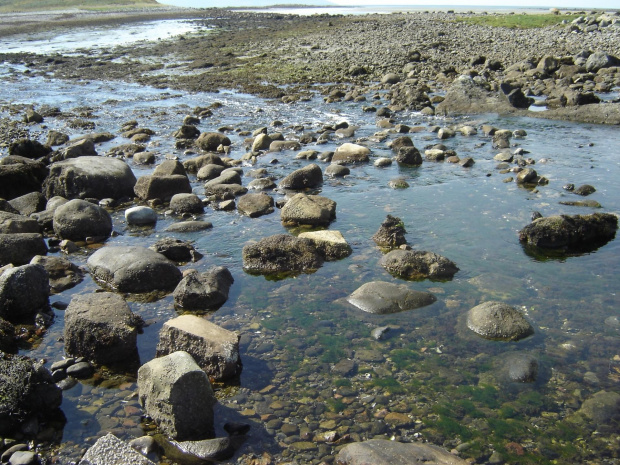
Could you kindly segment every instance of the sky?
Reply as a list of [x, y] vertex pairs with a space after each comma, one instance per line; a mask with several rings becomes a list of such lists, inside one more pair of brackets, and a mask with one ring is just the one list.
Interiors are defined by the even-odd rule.
[[595, 8], [602, 9], [620, 9], [620, 0], [413, 0], [306, 0], [159, 0], [159, 2], [172, 5], [197, 8], [239, 6], [261, 6], [277, 4], [325, 4], [329, 3], [341, 6], [374, 6], [379, 5], [383, 7], [394, 5], [395, 6], [478, 6], [529, 7], [556, 7], [566, 9], [582, 9], [587, 10]]

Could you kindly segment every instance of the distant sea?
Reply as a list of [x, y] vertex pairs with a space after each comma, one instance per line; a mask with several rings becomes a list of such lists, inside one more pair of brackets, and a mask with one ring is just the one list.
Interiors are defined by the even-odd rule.
[[[310, 15], [317, 14], [348, 15], [381, 14], [389, 14], [399, 12], [448, 11], [452, 11], [460, 13], [471, 12], [508, 13], [512, 12], [517, 13], [528, 13], [532, 14], [549, 12], [550, 7], [499, 6], [461, 5], [452, 6], [448, 5], [425, 5], [409, 6], [405, 5], [389, 6], [375, 5], [377, 6], [341, 7], [317, 7], [313, 6], [303, 7], [295, 7], [297, 6], [286, 7], [278, 6], [274, 7], [246, 9], [241, 8], [234, 11], [266, 12], [284, 14]], [[570, 11], [581, 11], [579, 10], [571, 9]]]

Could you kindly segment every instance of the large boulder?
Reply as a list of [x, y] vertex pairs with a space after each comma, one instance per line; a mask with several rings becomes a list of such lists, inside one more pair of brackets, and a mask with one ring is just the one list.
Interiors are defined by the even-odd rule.
[[42, 266], [38, 265], [29, 264], [21, 266], [7, 269], [0, 276], [0, 317], [14, 322], [28, 320], [32, 319], [38, 312], [48, 309], [50, 292], [49, 285], [49, 277], [47, 272]]
[[40, 233], [40, 227], [37, 221], [31, 218], [17, 214], [3, 211], [0, 211], [0, 234], [25, 233]]
[[618, 217], [612, 214], [604, 213], [595, 213], [588, 215], [576, 215], [572, 216], [562, 215], [538, 218], [522, 229], [519, 233], [519, 240], [529, 245], [542, 248], [588, 249], [600, 246], [614, 238], [618, 227]]
[[15, 198], [9, 201], [9, 204], [22, 215], [27, 216], [31, 215], [31, 214], [45, 210], [47, 201], [41, 192], [32, 192]]
[[191, 242], [172, 238], [170, 237], [164, 237], [148, 248], [158, 253], [163, 255], [174, 262], [182, 263], [199, 261], [198, 260], [204, 256], [197, 251], [196, 251]]
[[332, 158], [332, 163], [338, 164], [361, 163], [369, 162], [369, 156], [371, 152], [369, 148], [356, 144], [348, 143], [344, 143], [336, 149]]
[[239, 198], [237, 207], [239, 212], [251, 218], [259, 217], [274, 212], [274, 201], [272, 197], [265, 193], [248, 193]]
[[206, 272], [200, 273], [194, 270], [188, 272], [177, 286], [173, 293], [175, 305], [185, 310], [201, 310], [216, 309], [225, 303], [228, 298], [230, 288], [234, 281], [233, 277], [228, 269], [220, 266], [212, 268]]
[[77, 465], [119, 465], [123, 464], [140, 465], [156, 465], [150, 460], [125, 442], [116, 437], [111, 432], [96, 441], [94, 445], [89, 448]]
[[82, 269], [65, 258], [60, 256], [45, 256], [37, 255], [29, 262], [34, 265], [40, 265], [44, 267], [48, 274], [50, 287], [53, 293], [59, 293], [75, 286], [84, 280], [84, 272]]
[[29, 263], [32, 258], [37, 255], [45, 255], [48, 251], [47, 246], [41, 234], [33, 233], [13, 233], [9, 234], [0, 234], [0, 267], [8, 264], [19, 265], [23, 265]]
[[191, 193], [192, 189], [188, 177], [184, 175], [146, 175], [139, 178], [135, 184], [134, 191], [136, 196], [143, 200], [159, 199], [163, 201], [169, 201], [175, 194], [186, 193]]
[[620, 65], [620, 59], [614, 56], [610, 55], [605, 52], [601, 51], [596, 51], [589, 56], [586, 62], [585, 67], [587, 72], [591, 72], [595, 73], [601, 69]]
[[52, 152], [51, 148], [35, 140], [25, 138], [21, 138], [10, 143], [8, 150], [9, 155], [16, 155], [31, 159], [37, 159], [45, 157]]
[[61, 196], [68, 199], [81, 198], [94, 198], [98, 199], [109, 198], [119, 199], [124, 198], [132, 198], [134, 194], [134, 187], [136, 179], [130, 167], [123, 161], [119, 159], [95, 156], [84, 156], [54, 163], [50, 167], [50, 172], [43, 185], [43, 191], [47, 198], [55, 196]]
[[445, 279], [451, 279], [460, 269], [450, 260], [442, 256], [432, 252], [396, 249], [383, 256], [380, 263], [387, 271], [396, 276], [408, 279], [423, 279], [427, 278], [440, 280]]
[[85, 156], [98, 156], [95, 147], [94, 141], [89, 138], [83, 138], [85, 139], [78, 140], [66, 147], [59, 150], [51, 157], [51, 161], [55, 162]]
[[180, 193], [172, 196], [170, 200], [170, 210], [177, 214], [192, 213], [202, 213], [204, 210], [204, 206], [201, 199], [195, 194], [191, 193]]
[[97, 364], [108, 365], [137, 360], [138, 356], [136, 343], [138, 330], [142, 324], [141, 318], [132, 313], [128, 305], [120, 295], [108, 292], [76, 295], [75, 294], [65, 312], [65, 323], [64, 334], [65, 350], [69, 356], [82, 357]]
[[478, 305], [469, 310], [467, 317], [467, 327], [483, 338], [492, 340], [515, 341], [528, 337], [534, 333], [534, 329], [521, 312], [509, 305], [501, 302], [489, 301]]
[[279, 182], [279, 188], [284, 189], [298, 190], [317, 187], [321, 185], [323, 181], [322, 170], [317, 164], [310, 164], [291, 173]]
[[164, 324], [159, 334], [160, 339], [157, 348], [157, 356], [163, 356], [178, 351], [184, 351], [190, 354], [198, 365], [203, 370], [212, 378], [218, 380], [225, 380], [235, 377], [241, 372], [242, 366], [239, 353], [239, 335], [218, 326], [201, 317], [186, 314], [170, 320]]
[[208, 438], [214, 435], [213, 405], [216, 401], [208, 376], [187, 352], [178, 351], [166, 356], [154, 359], [140, 367], [137, 380], [139, 400], [147, 415], [153, 419], [163, 433], [177, 440], [195, 440]]
[[250, 273], [267, 274], [313, 272], [323, 265], [324, 259], [311, 240], [283, 234], [265, 237], [254, 244], [246, 245], [243, 249], [243, 268]]
[[281, 209], [281, 220], [283, 224], [288, 226], [303, 225], [323, 226], [327, 225], [336, 218], [336, 202], [322, 196], [299, 193], [292, 197]]
[[411, 443], [401, 443], [393, 441], [380, 439], [372, 439], [367, 441], [347, 445], [338, 453], [337, 463], [344, 465], [438, 465], [465, 465], [469, 463], [437, 446], [417, 442]]
[[111, 246], [101, 248], [88, 258], [87, 264], [93, 277], [103, 282], [108, 286], [120, 292], [146, 293], [154, 291], [173, 291], [182, 278], [181, 272], [172, 262], [162, 255], [147, 248], [138, 246]]
[[63, 239], [67, 239], [75, 241], [82, 241], [89, 237], [103, 238], [104, 239], [110, 236], [113, 228], [110, 214], [103, 208], [84, 200], [74, 199], [58, 207], [55, 211], [53, 218], [53, 227], [56, 234]]
[[214, 152], [216, 151], [220, 145], [225, 146], [230, 146], [231, 142], [229, 138], [223, 134], [214, 132], [208, 132], [200, 134], [200, 135], [196, 141], [196, 145], [202, 149], [202, 150]]
[[62, 391], [55, 385], [50, 373], [41, 363], [24, 356], [12, 356], [0, 353], [0, 435], [13, 437], [18, 432], [22, 432], [22, 425], [31, 430], [27, 425], [43, 424], [54, 415], [58, 415], [58, 409], [62, 401]]
[[470, 75], [461, 75], [453, 81], [445, 96], [443, 101], [436, 106], [435, 115], [448, 115], [493, 112], [506, 113], [514, 110], [508, 101], [507, 97], [501, 92], [493, 91], [488, 90], [484, 85], [479, 85]]
[[381, 247], [397, 247], [406, 244], [405, 236], [406, 232], [404, 225], [401, 219], [388, 214], [386, 218], [372, 238], [377, 245]]
[[427, 292], [410, 290], [407, 286], [380, 281], [375, 281], [364, 284], [347, 297], [347, 301], [357, 308], [368, 313], [377, 314], [390, 314], [420, 308], [431, 304], [436, 301], [436, 297], [432, 294]]
[[8, 156], [0, 160], [0, 198], [9, 200], [36, 191], [41, 191], [42, 186], [49, 172], [48, 168], [41, 162], [29, 160], [30, 159], [14, 156]]

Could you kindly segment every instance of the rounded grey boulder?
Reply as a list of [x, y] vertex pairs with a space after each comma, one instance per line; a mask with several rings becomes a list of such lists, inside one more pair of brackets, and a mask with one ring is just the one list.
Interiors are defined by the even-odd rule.
[[40, 265], [30, 264], [9, 269], [0, 274], [0, 317], [12, 321], [19, 321], [31, 318], [39, 311], [48, 307], [50, 291], [49, 286], [49, 276], [46, 270]]
[[485, 339], [495, 340], [516, 341], [534, 334], [534, 330], [530, 323], [526, 320], [522, 313], [509, 305], [501, 302], [488, 301], [474, 307], [468, 312], [467, 319], [467, 327]]
[[321, 185], [323, 181], [322, 170], [317, 164], [310, 164], [310, 165], [294, 171], [280, 181], [279, 186], [282, 189], [286, 189], [299, 190], [309, 188], [313, 188]]
[[173, 291], [182, 278], [182, 274], [172, 262], [162, 255], [147, 248], [136, 246], [111, 246], [101, 248], [88, 258], [87, 264], [93, 277], [103, 282], [112, 288], [121, 292], [145, 293], [155, 291]]
[[112, 220], [110, 215], [105, 209], [84, 200], [74, 199], [62, 205], [56, 209], [53, 219], [53, 227], [56, 234], [63, 239], [67, 239], [75, 241], [81, 241], [88, 237], [92, 237], [105, 238], [109, 237], [112, 231]]

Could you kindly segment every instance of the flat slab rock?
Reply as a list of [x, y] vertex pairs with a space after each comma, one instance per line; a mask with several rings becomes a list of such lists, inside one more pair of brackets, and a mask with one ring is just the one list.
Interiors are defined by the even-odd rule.
[[343, 465], [413, 465], [417, 464], [430, 465], [464, 465], [468, 463], [437, 446], [419, 443], [401, 443], [387, 440], [373, 439], [363, 442], [350, 444], [344, 447], [337, 456], [336, 463]]
[[392, 283], [379, 281], [375, 281], [364, 284], [345, 299], [359, 309], [366, 312], [376, 314], [390, 314], [420, 308], [431, 304], [436, 301], [436, 297], [432, 293], [411, 290], [406, 285], [397, 285]]

